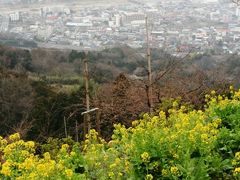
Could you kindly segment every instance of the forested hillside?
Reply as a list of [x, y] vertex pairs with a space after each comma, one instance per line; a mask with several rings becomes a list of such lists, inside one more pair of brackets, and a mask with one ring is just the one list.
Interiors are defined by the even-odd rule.
[[[148, 112], [149, 108], [147, 90], [147, 79], [146, 62], [143, 49], [132, 49], [128, 47], [120, 47], [111, 49], [107, 49], [100, 52], [88, 52], [87, 57], [84, 52], [70, 51], [61, 51], [53, 49], [39, 49], [27, 50], [12, 48], [5, 46], [0, 46], [1, 84], [0, 82], [1, 122], [1, 134], [4, 135], [15, 132], [20, 132], [24, 138], [45, 141], [50, 137], [64, 137], [66, 134], [64, 130], [64, 118], [67, 122], [67, 128], [68, 134], [76, 139], [76, 122], [79, 123], [77, 128], [80, 133], [80, 138], [83, 138], [83, 118], [81, 114], [85, 109], [85, 94], [83, 72], [83, 59], [87, 58], [89, 62], [90, 80], [90, 91], [91, 107], [98, 107], [101, 112], [101, 126], [102, 136], [108, 140], [111, 136], [114, 123], [121, 123], [129, 127], [132, 121], [140, 116], [144, 112]], [[183, 57], [174, 57], [166, 53], [162, 50], [152, 49], [153, 85], [153, 93], [154, 107], [156, 110], [160, 108], [166, 109], [169, 108], [173, 98], [178, 98], [187, 103], [191, 103], [196, 108], [203, 108], [204, 99], [204, 95], [214, 89], [219, 93], [226, 93], [230, 84], [234, 84], [237, 88], [239, 84], [239, 70], [240, 66], [239, 55], [230, 55], [222, 56], [208, 53], [201, 55], [192, 52]]]
[[[52, 49], [40, 49], [26, 50], [0, 46], [0, 127], [0, 154], [1, 166], [0, 175], [1, 179], [46, 179], [50, 177], [54, 179], [186, 179], [238, 179], [240, 174], [239, 141], [239, 92], [233, 89], [239, 87], [239, 55], [220, 56], [212, 53], [198, 54], [192, 52], [182, 57], [176, 57], [166, 54], [163, 50], [153, 49], [152, 53], [153, 83], [153, 101], [154, 109], [153, 113], [147, 113], [150, 107], [148, 93], [148, 83], [144, 50], [140, 49], [135, 50], [128, 47], [120, 47], [97, 52], [60, 51]], [[82, 114], [86, 109], [86, 91], [84, 85], [83, 60], [88, 60], [90, 80], [90, 108], [99, 108], [100, 114], [100, 133], [91, 130], [82, 143], [76, 142], [84, 139], [84, 119]], [[91, 128], [96, 129], [96, 116], [91, 114]]]

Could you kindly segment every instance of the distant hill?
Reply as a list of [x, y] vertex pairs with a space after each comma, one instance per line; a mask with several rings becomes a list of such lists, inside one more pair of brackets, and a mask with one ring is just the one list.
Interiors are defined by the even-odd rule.
[[[35, 48], [31, 50], [27, 50], [4, 46], [0, 46], [0, 65], [4, 66], [10, 69], [21, 71], [26, 71], [40, 75], [66, 77], [75, 77], [83, 74], [83, 52], [79, 52], [74, 50], [63, 50], [51, 49]], [[193, 52], [184, 58], [180, 57], [174, 57], [166, 53], [161, 49], [151, 49], [153, 74], [158, 74], [159, 72], [163, 72], [168, 68], [180, 61], [174, 69], [182, 69], [181, 72], [192, 73], [190, 72], [201, 71], [211, 77], [214, 71], [217, 75], [221, 74], [224, 75], [223, 79], [236, 82], [238, 85], [240, 83], [238, 79], [240, 66], [240, 56], [235, 54], [231, 55], [223, 55], [211, 53], [199, 54]], [[121, 46], [108, 49], [101, 51], [91, 51], [88, 53], [89, 67], [91, 78], [100, 83], [108, 82], [113, 80], [121, 73], [141, 78], [145, 78], [147, 75], [147, 63], [145, 55], [145, 49], [133, 49], [127, 46]]]

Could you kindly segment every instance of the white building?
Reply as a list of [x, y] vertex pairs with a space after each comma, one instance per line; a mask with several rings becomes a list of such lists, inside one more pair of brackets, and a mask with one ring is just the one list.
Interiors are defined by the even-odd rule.
[[125, 12], [123, 18], [123, 23], [126, 24], [131, 24], [132, 21], [138, 21], [145, 20], [145, 16], [147, 16], [143, 13], [139, 12]]
[[68, 23], [67, 21], [66, 26], [71, 27], [92, 27], [93, 25], [91, 22], [85, 23], [69, 22]]
[[238, 17], [240, 17], [240, 8], [238, 7], [236, 7], [236, 10], [235, 15]]
[[66, 15], [70, 15], [71, 14], [71, 10], [68, 8], [64, 8], [64, 12]]
[[115, 14], [116, 22], [116, 27], [120, 27], [121, 25], [121, 17], [118, 13], [116, 16]]
[[14, 12], [16, 13], [12, 13], [8, 16], [10, 17], [10, 21], [14, 22], [15, 21], [19, 21], [20, 19], [20, 17], [19, 12]]
[[45, 40], [49, 38], [53, 32], [53, 30], [52, 26], [48, 26], [46, 27], [42, 28], [44, 27], [38, 28], [38, 37], [42, 39], [46, 39]]
[[110, 27], [115, 27], [115, 22], [114, 21], [110, 21], [108, 22], [109, 26]]

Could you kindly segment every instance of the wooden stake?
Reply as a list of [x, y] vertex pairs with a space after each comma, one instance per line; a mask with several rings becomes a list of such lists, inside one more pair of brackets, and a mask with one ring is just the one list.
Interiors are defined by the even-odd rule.
[[83, 137], [84, 141], [86, 139], [87, 129], [86, 115], [85, 114], [83, 115], [84, 121], [84, 127], [83, 125], [84, 130], [83, 133], [84, 131]]
[[67, 128], [66, 119], [64, 115], [64, 123], [65, 135], [66, 139], [68, 137], [67, 130]]
[[75, 124], [75, 128], [76, 138], [76, 142], [79, 142], [78, 135], [78, 123], [76, 119]]
[[99, 135], [100, 137], [101, 135], [100, 122], [100, 112], [98, 109], [96, 112], [96, 125], [97, 131]]

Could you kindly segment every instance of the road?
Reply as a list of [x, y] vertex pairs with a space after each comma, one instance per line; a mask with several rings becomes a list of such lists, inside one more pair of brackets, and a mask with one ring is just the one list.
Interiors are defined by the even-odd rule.
[[77, 8], [99, 6], [110, 6], [124, 4], [128, 2], [128, 0], [86, 0], [82, 1], [78, 1], [69, 3], [63, 3], [63, 2], [56, 4], [57, 3], [47, 4], [42, 4], [24, 5], [17, 5], [11, 6], [1, 5], [0, 3], [0, 14], [6, 14], [18, 11], [22, 11], [26, 12], [34, 10], [39, 10], [44, 7], [54, 8], [59, 7], [67, 7], [76, 9]]
[[[53, 49], [70, 50], [75, 50], [79, 51], [86, 50], [92, 50], [94, 49], [80, 47], [69, 45], [54, 44], [50, 43], [39, 43], [38, 41], [37, 45], [38, 43], [38, 47], [42, 48]], [[99, 51], [104, 50], [102, 49], [104, 48], [100, 49], [95, 48], [94, 51]]]

